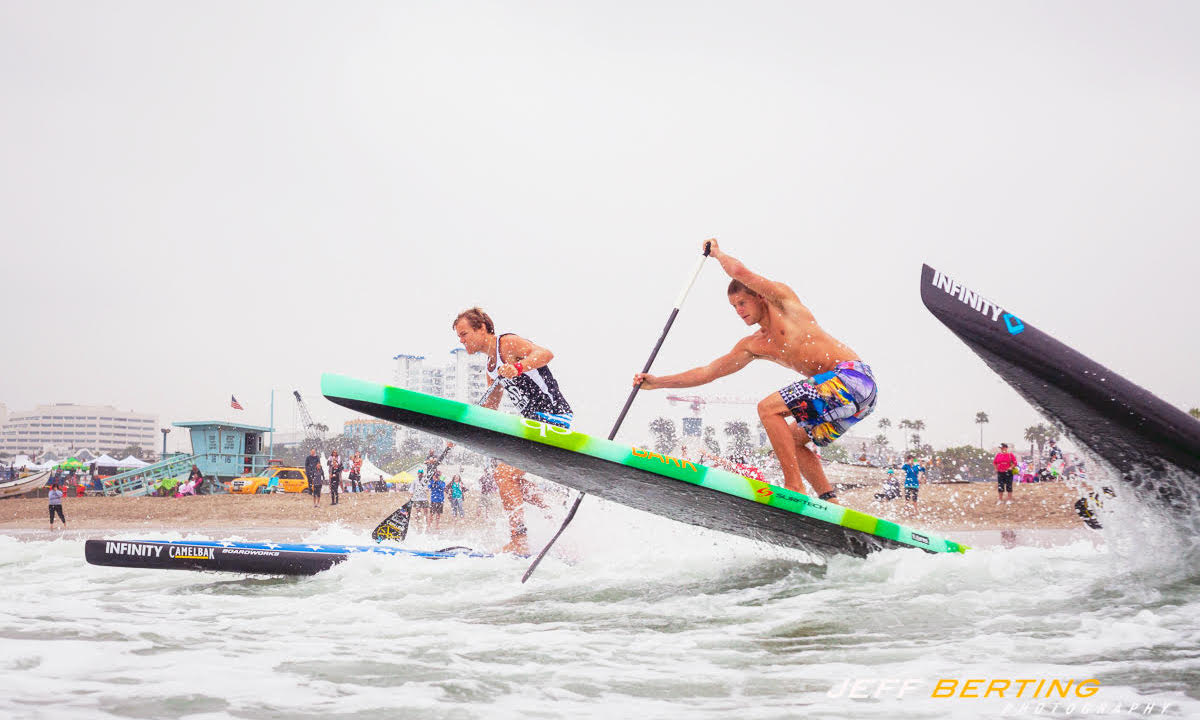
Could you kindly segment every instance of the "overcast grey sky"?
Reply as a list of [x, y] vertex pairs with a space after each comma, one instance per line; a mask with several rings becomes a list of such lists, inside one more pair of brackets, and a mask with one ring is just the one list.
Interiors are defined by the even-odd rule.
[[[2, 0], [0, 8], [0, 202], [7, 349], [0, 357], [0, 401], [19, 411], [43, 402], [109, 403], [175, 420], [226, 417], [265, 424], [270, 389], [277, 389], [277, 426], [291, 430], [290, 389], [306, 392], [317, 417], [336, 423], [350, 416], [318, 396], [323, 370], [388, 381], [397, 352], [443, 357], [456, 344], [449, 322], [460, 309], [480, 303], [500, 324], [554, 350], [556, 370], [584, 432], [606, 434], [706, 236], [762, 274], [791, 284], [828, 329], [873, 365], [881, 385], [880, 408], [856, 433], [872, 435], [876, 418], [924, 418], [934, 444], [978, 442], [975, 412], [988, 411], [987, 441], [1013, 440], [1038, 416], [923, 309], [917, 292], [921, 262], [929, 262], [1063, 341], [1183, 408], [1199, 405], [1197, 303], [1200, 141], [1200, 4], [1186, 2], [806, 3], [18, 2]], [[725, 303], [722, 269], [708, 262], [654, 368], [658, 373], [687, 369], [726, 351], [747, 330]], [[791, 380], [786, 371], [758, 363], [704, 391], [761, 396]], [[667, 408], [660, 392], [642, 394], [623, 436], [644, 437], [646, 420]], [[248, 411], [229, 410], [231, 392]]]

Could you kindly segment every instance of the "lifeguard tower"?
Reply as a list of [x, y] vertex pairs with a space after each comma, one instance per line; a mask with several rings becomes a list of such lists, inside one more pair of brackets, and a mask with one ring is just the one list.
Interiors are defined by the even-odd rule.
[[238, 477], [261, 474], [268, 468], [271, 458], [270, 449], [264, 442], [265, 435], [273, 432], [273, 428], [222, 421], [184, 421], [171, 424], [189, 430], [192, 454], [176, 453], [155, 464], [111, 477], [106, 483], [105, 494], [144, 495], [152, 491], [161, 479], [187, 475], [193, 465], [197, 466], [208, 482], [204, 483], [207, 492], [223, 492], [222, 482]]
[[193, 462], [207, 479], [215, 479], [219, 482], [237, 477], [260, 474], [268, 467], [270, 455], [264, 442], [265, 434], [273, 432], [273, 428], [220, 421], [187, 421], [173, 423], [173, 426], [188, 429], [190, 434]]

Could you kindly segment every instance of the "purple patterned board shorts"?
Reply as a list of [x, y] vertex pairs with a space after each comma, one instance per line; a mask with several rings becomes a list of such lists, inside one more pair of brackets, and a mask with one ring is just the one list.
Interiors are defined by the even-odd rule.
[[791, 384], [781, 389], [779, 393], [791, 411], [798, 425], [804, 427], [816, 445], [825, 446], [836, 440], [850, 427], [874, 411], [877, 397], [876, 384], [870, 367], [858, 360], [838, 363], [835, 369]]

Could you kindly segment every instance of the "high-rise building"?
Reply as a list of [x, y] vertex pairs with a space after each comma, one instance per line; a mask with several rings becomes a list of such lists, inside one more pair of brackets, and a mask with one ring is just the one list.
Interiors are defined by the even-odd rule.
[[474, 403], [478, 401], [487, 387], [486, 369], [487, 355], [483, 353], [470, 354], [462, 347], [453, 349], [450, 353], [452, 360], [445, 373], [447, 397], [469, 403]]
[[457, 348], [450, 351], [451, 358], [449, 362], [440, 366], [426, 366], [426, 356], [401, 354], [394, 357], [396, 364], [393, 379], [396, 386], [432, 395], [472, 403], [478, 401], [487, 386], [485, 368], [487, 356], [482, 353], [472, 355], [467, 353], [464, 348]]
[[354, 419], [344, 422], [344, 435], [354, 439], [366, 454], [377, 459], [382, 455], [392, 452], [396, 445], [396, 425], [387, 421], [372, 419]]
[[396, 363], [393, 379], [395, 386], [426, 393], [423, 374], [425, 357], [418, 355], [399, 354], [393, 357]]
[[23, 453], [40, 453], [49, 449], [62, 449], [87, 448], [103, 452], [120, 451], [132, 445], [153, 451], [159, 442], [158, 415], [121, 411], [111, 406], [65, 404], [38, 405], [33, 411], [0, 413], [4, 421], [0, 428], [0, 451], [12, 454]]

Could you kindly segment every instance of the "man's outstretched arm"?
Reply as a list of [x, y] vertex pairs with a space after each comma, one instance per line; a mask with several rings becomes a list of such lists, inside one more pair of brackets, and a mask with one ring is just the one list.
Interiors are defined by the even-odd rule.
[[770, 280], [750, 270], [739, 260], [720, 250], [718, 243], [714, 238], [704, 242], [710, 249], [710, 256], [718, 261], [730, 278], [738, 281], [764, 298], [777, 304], [781, 304], [787, 299], [797, 298], [793, 290], [785, 284]]
[[695, 368], [678, 374], [659, 376], [655, 376], [648, 373], [636, 373], [633, 379], [633, 385], [639, 385], [645, 390], [664, 388], [684, 388], [702, 385], [740, 370], [755, 358], [744, 346], [744, 341], [738, 344], [734, 349], [705, 366]]

